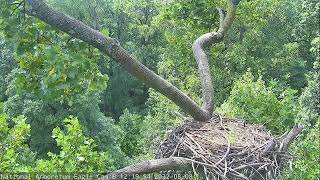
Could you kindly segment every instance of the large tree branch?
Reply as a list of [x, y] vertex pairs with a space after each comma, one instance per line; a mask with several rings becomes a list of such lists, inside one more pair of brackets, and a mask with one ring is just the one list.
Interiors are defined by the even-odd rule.
[[191, 115], [195, 120], [204, 121], [211, 118], [211, 114], [208, 113], [200, 107], [190, 98], [177, 88], [156, 74], [131, 56], [125, 49], [121, 47], [117, 40], [109, 37], [106, 37], [101, 33], [91, 28], [80, 21], [77, 20], [53, 9], [46, 4], [44, 0], [25, 0], [29, 7], [29, 14], [62, 31], [67, 33], [73, 37], [80, 39], [97, 48], [108, 55], [114, 60], [121, 64], [123, 68], [142, 81], [167, 97], [180, 107], [182, 109]]
[[284, 137], [280, 139], [281, 143], [281, 148], [280, 146], [279, 151], [281, 151], [286, 152], [288, 149], [290, 145], [294, 140], [301, 132], [304, 128], [304, 126], [302, 125], [296, 124], [288, 133], [283, 136]]
[[214, 91], [212, 83], [210, 70], [209, 65], [208, 58], [205, 52], [205, 48], [207, 48], [213, 44], [222, 41], [228, 29], [230, 28], [235, 16], [236, 9], [236, 5], [230, 0], [228, 2], [227, 14], [226, 17], [222, 9], [218, 9], [220, 17], [220, 24], [219, 28], [217, 32], [213, 32], [207, 33], [199, 37], [194, 43], [192, 47], [195, 58], [197, 62], [201, 81], [203, 101], [203, 108], [207, 113], [211, 114], [214, 110], [214, 106], [213, 95]]
[[193, 160], [180, 157], [172, 157], [168, 158], [158, 159], [152, 160], [148, 160], [140, 163], [125, 167], [125, 168], [118, 170], [100, 178], [102, 180], [114, 180], [129, 179], [135, 177], [137, 177], [141, 175], [146, 174], [163, 171], [172, 170], [186, 170], [191, 167], [191, 163], [194, 162]]

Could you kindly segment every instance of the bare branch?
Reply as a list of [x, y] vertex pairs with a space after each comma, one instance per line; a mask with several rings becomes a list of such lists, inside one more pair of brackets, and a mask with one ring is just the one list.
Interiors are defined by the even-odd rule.
[[194, 55], [198, 65], [198, 69], [200, 76], [202, 88], [203, 104], [202, 108], [208, 113], [211, 114], [213, 113], [214, 109], [213, 93], [214, 91], [212, 83], [211, 75], [208, 61], [209, 61], [204, 49], [207, 48], [213, 44], [222, 41], [227, 31], [230, 27], [235, 17], [236, 7], [231, 0], [229, 0], [227, 13], [226, 16], [222, 9], [218, 8], [218, 10], [220, 17], [220, 24], [219, 28], [217, 32], [213, 32], [207, 33], [199, 37], [194, 43], [192, 47]]
[[168, 158], [158, 159], [145, 161], [140, 163], [129, 166], [111, 173], [105, 176], [101, 177], [101, 180], [112, 180], [129, 179], [134, 177], [138, 177], [139, 175], [146, 174], [163, 171], [170, 170], [185, 170], [190, 168], [193, 161], [194, 160], [178, 157], [172, 157]]
[[290, 145], [293, 141], [301, 132], [304, 128], [302, 125], [295, 125], [282, 139], [281, 147], [280, 147], [279, 151], [283, 151], [283, 152], [287, 151]]
[[219, 13], [219, 29], [223, 28], [222, 27], [223, 22], [225, 18], [225, 11], [220, 8], [217, 8], [217, 9]]
[[53, 9], [46, 4], [44, 0], [25, 0], [30, 9], [28, 14], [33, 16], [62, 31], [67, 33], [73, 37], [80, 39], [97, 48], [108, 55], [113, 59], [122, 65], [123, 68], [125, 69], [137, 78], [164, 95], [193, 117], [196, 121], [205, 121], [211, 118], [211, 114], [209, 114], [195, 103], [193, 100], [176, 87], [159, 76], [135, 59], [123, 48], [122, 48], [117, 40], [109, 37], [106, 37], [101, 33], [91, 28], [80, 21], [77, 20]]

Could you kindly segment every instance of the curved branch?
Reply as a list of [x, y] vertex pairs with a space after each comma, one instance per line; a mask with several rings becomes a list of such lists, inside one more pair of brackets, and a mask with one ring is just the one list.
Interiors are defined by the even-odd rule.
[[117, 62], [121, 64], [123, 68], [142, 81], [171, 100], [182, 109], [191, 115], [196, 121], [205, 121], [211, 118], [211, 114], [209, 114], [200, 107], [189, 97], [180, 90], [159, 76], [135, 59], [123, 48], [122, 48], [117, 40], [109, 37], [106, 37], [101, 33], [91, 28], [80, 21], [77, 20], [53, 9], [46, 4], [44, 0], [25, 0], [30, 9], [27, 14], [29, 14], [64, 32], [65, 32], [73, 37], [80, 39], [97, 48], [101, 51], [105, 53]]
[[230, 0], [228, 2], [228, 7], [226, 17], [222, 9], [218, 9], [220, 17], [220, 24], [219, 28], [217, 32], [213, 32], [207, 33], [199, 37], [194, 43], [192, 47], [194, 56], [196, 60], [198, 65], [198, 69], [200, 76], [202, 89], [203, 103], [202, 107], [207, 113], [212, 114], [214, 110], [213, 91], [214, 93], [209, 65], [209, 61], [204, 49], [210, 46], [215, 43], [221, 42], [229, 28], [230, 28], [235, 16], [236, 9], [236, 5]]
[[125, 168], [118, 170], [100, 178], [98, 179], [105, 180], [113, 180], [128, 179], [140, 176], [141, 175], [146, 174], [163, 171], [170, 170], [185, 170], [191, 167], [191, 165], [193, 161], [189, 159], [178, 157], [172, 157], [168, 158], [158, 159], [145, 161], [140, 163], [125, 167]]

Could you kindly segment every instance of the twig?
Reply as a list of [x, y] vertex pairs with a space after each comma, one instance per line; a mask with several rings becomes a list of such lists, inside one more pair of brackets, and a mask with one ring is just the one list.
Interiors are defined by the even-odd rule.
[[228, 155], [230, 151], [230, 148], [231, 144], [230, 144], [228, 139], [227, 138], [228, 143], [228, 147], [226, 152], [224, 156], [214, 165], [217, 165], [221, 163], [221, 162], [225, 160]]

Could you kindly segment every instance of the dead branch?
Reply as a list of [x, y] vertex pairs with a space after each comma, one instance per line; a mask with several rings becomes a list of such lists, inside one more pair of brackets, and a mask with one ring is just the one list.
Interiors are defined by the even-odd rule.
[[296, 124], [281, 140], [281, 145], [279, 150], [282, 151], [286, 152], [288, 149], [290, 145], [293, 141], [298, 135], [299, 134], [300, 134], [304, 127], [301, 125]]
[[105, 180], [117, 180], [135, 178], [133, 177], [138, 177], [141, 175], [146, 174], [163, 171], [174, 170], [185, 170], [191, 167], [191, 163], [196, 162], [194, 163], [199, 163], [195, 161], [190, 159], [179, 157], [169, 157], [171, 158], [166, 158], [151, 160], [146, 161], [126, 167], [122, 169], [116, 171], [100, 178], [98, 179]]

